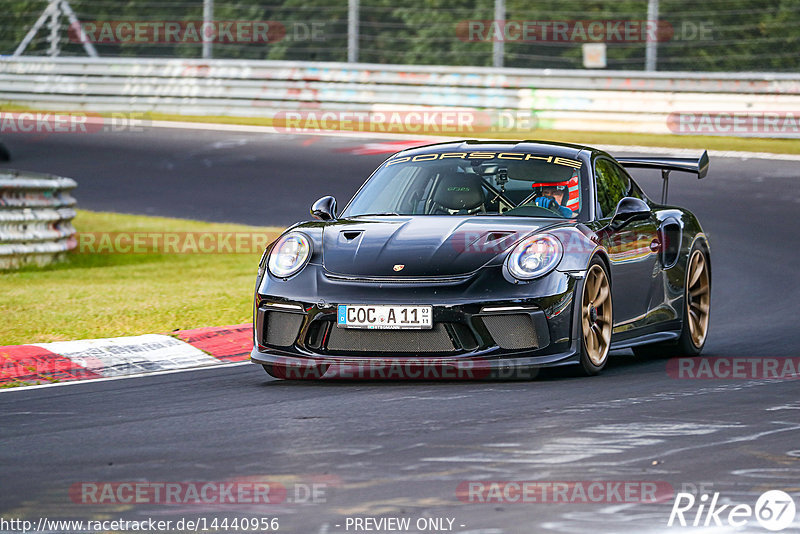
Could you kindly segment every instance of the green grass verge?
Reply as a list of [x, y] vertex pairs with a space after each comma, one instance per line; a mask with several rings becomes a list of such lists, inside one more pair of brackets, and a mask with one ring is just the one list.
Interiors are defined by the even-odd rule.
[[[723, 136], [708, 136], [603, 132], [571, 131], [539, 129], [533, 130], [482, 134], [466, 133], [465, 138], [533, 139], [591, 145], [632, 145], [695, 149], [702, 150], [765, 152], [783, 154], [800, 154], [800, 143], [795, 139], [746, 138]], [[144, 120], [150, 120], [264, 126], [272, 126], [273, 122], [271, 118], [248, 117], [180, 115], [157, 113], [143, 113]], [[36, 111], [25, 107], [12, 103], [0, 103], [0, 111]], [[440, 134], [446, 137], [459, 137], [451, 132]], [[419, 134], [407, 133], [408, 138], [412, 139]], [[99, 115], [112, 116], [110, 112]], [[437, 135], [430, 132], [425, 135]]]
[[[260, 253], [175, 254], [157, 253], [131, 254], [85, 253], [71, 252], [65, 262], [45, 267], [26, 267], [18, 271], [0, 273], [0, 345], [5, 345], [168, 332], [179, 329], [236, 324], [250, 321], [255, 276]], [[275, 233], [282, 229], [229, 224], [207, 223], [187, 220], [93, 212], [79, 210], [74, 224], [79, 232], [214, 232]]]

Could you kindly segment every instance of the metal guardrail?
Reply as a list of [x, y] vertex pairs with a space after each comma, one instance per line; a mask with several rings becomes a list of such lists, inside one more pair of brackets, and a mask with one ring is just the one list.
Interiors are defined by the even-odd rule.
[[532, 69], [506, 69], [270, 61], [154, 59], [35, 58], [0, 58], [0, 101], [12, 102], [40, 109], [78, 109], [97, 112], [126, 111], [160, 112], [170, 114], [270, 117], [285, 110], [362, 111], [435, 108], [526, 111], [535, 114], [539, 128], [582, 130], [670, 133], [668, 115], [678, 112], [708, 113], [725, 112], [784, 113], [800, 109], [800, 74], [720, 73], [684, 73]]
[[44, 174], [4, 169], [0, 171], [0, 269], [13, 269], [28, 264], [45, 265], [59, 259], [68, 251], [76, 247], [76, 231], [70, 222], [76, 215], [75, 209], [76, 201], [70, 193], [78, 184], [72, 179]]

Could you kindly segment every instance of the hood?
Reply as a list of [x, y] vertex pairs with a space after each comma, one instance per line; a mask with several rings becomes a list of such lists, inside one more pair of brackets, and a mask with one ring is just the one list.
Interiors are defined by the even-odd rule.
[[554, 224], [554, 220], [472, 216], [465, 217], [447, 216], [392, 216], [344, 219], [327, 223], [323, 231], [323, 260], [325, 269], [331, 273], [356, 276], [385, 277], [453, 276], [472, 273], [506, 250], [522, 237], [532, 232]]

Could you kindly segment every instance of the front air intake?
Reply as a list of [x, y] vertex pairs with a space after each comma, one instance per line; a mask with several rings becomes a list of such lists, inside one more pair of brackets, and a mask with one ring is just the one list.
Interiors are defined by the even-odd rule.
[[259, 309], [259, 318], [261, 323], [258, 327], [262, 337], [263, 344], [268, 346], [285, 347], [290, 347], [295, 343], [304, 318], [304, 314]]
[[489, 332], [495, 343], [500, 347], [504, 349], [534, 349], [540, 347], [539, 337], [531, 315], [526, 313], [514, 314], [482, 315], [481, 319]]

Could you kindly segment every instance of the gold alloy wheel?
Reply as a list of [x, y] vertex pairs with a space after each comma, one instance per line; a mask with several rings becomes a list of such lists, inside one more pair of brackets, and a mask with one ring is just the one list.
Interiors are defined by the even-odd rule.
[[610, 287], [605, 271], [598, 265], [593, 265], [587, 273], [583, 291], [582, 306], [582, 318], [584, 343], [588, 357], [592, 364], [598, 367], [602, 365], [607, 357], [610, 345], [612, 329], [612, 305]]
[[688, 264], [686, 297], [687, 305], [687, 316], [691, 338], [694, 345], [699, 348], [703, 346], [707, 333], [709, 321], [710, 299], [710, 280], [705, 255], [699, 250], [695, 250], [691, 256]]

